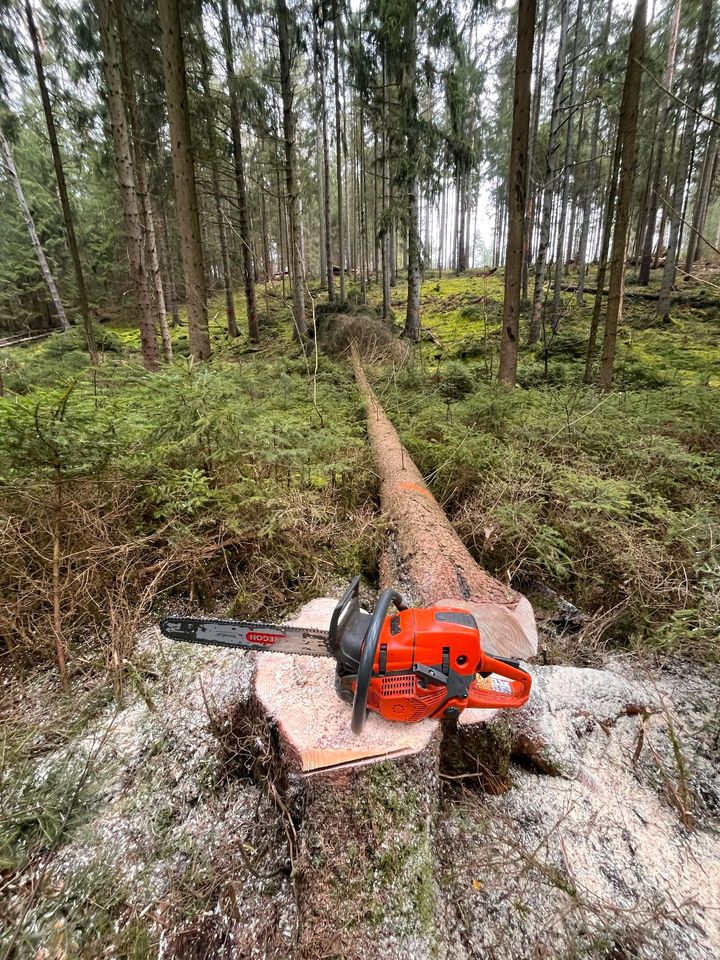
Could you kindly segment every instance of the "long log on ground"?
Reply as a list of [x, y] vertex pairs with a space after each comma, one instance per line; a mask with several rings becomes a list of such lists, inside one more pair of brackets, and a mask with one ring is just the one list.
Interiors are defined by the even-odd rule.
[[502, 656], [529, 658], [537, 653], [537, 631], [533, 610], [527, 599], [480, 568], [473, 559], [432, 494], [383, 410], [366, 378], [359, 357], [354, 353], [353, 360], [356, 379], [367, 408], [368, 434], [381, 484], [380, 495], [382, 512], [393, 526], [392, 542], [380, 574], [385, 586], [399, 588], [416, 605], [431, 605], [438, 602], [463, 602], [474, 615], [480, 629], [483, 649]]
[[49, 337], [52, 333], [56, 332], [56, 328], [50, 330], [29, 334], [20, 334], [0, 339], [0, 348], [17, 346], [29, 342]]

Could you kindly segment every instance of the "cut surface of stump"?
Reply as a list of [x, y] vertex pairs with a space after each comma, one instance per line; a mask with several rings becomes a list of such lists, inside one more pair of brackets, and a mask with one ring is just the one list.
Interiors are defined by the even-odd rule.
[[[276, 653], [264, 653], [258, 657], [255, 679], [255, 695], [265, 713], [276, 724], [284, 750], [284, 761], [293, 772], [308, 774], [319, 770], [361, 764], [416, 753], [426, 748], [437, 731], [437, 721], [428, 721], [417, 724], [392, 723], [373, 713], [369, 715], [362, 734], [354, 735], [350, 728], [351, 710], [349, 705], [341, 701], [335, 689], [335, 660], [330, 657], [293, 656]], [[337, 601], [332, 598], [318, 598], [305, 605], [289, 624], [328, 631], [331, 616]]]

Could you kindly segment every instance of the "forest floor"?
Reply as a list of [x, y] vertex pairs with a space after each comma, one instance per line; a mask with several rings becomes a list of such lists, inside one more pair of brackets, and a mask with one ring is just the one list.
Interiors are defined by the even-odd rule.
[[[213, 362], [198, 368], [188, 364], [186, 331], [174, 330], [177, 359], [168, 370], [150, 377], [138, 366], [137, 335], [120, 317], [102, 325], [103, 364], [91, 374], [77, 332], [3, 353], [5, 397], [0, 403], [0, 480], [4, 492], [2, 633], [16, 641], [2, 666], [0, 768], [0, 957], [289, 956], [294, 940], [298, 906], [286, 871], [285, 823], [266, 793], [227, 763], [212, 723], [247, 680], [238, 655], [162, 645], [150, 624], [165, 607], [278, 618], [317, 595], [332, 595], [356, 571], [373, 587], [383, 540], [361, 404], [345, 361], [290, 344], [288, 311], [280, 299], [260, 296], [268, 336], [257, 350], [223, 335], [221, 302], [213, 305]], [[617, 391], [605, 396], [581, 385], [591, 300], [581, 309], [565, 294], [558, 332], [521, 355], [518, 390], [509, 393], [494, 386], [503, 281], [498, 275], [430, 278], [423, 285], [423, 325], [434, 335], [403, 358], [392, 348], [372, 370], [375, 389], [424, 476], [478, 562], [531, 597], [541, 625], [542, 662], [607, 667], [652, 687], [662, 707], [655, 718], [625, 718], [583, 734], [583, 777], [571, 783], [513, 764], [511, 792], [495, 798], [448, 784], [434, 832], [439, 850], [426, 921], [437, 933], [438, 957], [712, 957], [720, 948], [718, 918], [704, 908], [720, 892], [707, 858], [716, 848], [720, 820], [718, 632], [720, 623], [720, 403], [719, 309], [707, 284], [698, 286], [674, 310], [671, 325], [657, 326], [651, 302], [630, 286], [617, 364]], [[62, 692], [52, 665], [52, 541], [59, 519], [64, 577], [59, 588], [70, 655], [71, 692]], [[367, 322], [355, 288], [346, 315]], [[474, 868], [458, 872], [454, 856], [460, 845]], [[396, 287], [392, 307], [401, 320], [403, 289]], [[338, 325], [316, 299], [323, 325]]]

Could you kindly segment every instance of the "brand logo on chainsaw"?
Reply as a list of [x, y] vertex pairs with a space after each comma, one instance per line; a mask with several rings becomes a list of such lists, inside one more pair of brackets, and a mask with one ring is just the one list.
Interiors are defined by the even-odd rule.
[[283, 634], [278, 634], [266, 633], [254, 631], [249, 631], [246, 636], [247, 642], [259, 645], [270, 646], [274, 644], [279, 640], [283, 639]]

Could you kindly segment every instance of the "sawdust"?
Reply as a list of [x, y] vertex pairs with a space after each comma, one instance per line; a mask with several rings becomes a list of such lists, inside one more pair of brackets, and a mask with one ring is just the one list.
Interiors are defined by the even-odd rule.
[[[576, 779], [550, 778], [518, 766], [513, 769], [513, 789], [501, 797], [463, 796], [439, 824], [439, 836], [446, 864], [451, 850], [463, 849], [468, 873], [452, 872], [456, 901], [445, 905], [453, 915], [448, 949], [456, 957], [490, 956], [497, 958], [574, 956], [593, 957], [682, 958], [709, 960], [720, 955], [720, 842], [717, 831], [717, 807], [705, 829], [688, 830], [656, 778], [657, 762], [647, 746], [635, 760], [641, 726], [639, 718], [624, 716], [608, 730], [599, 724], [585, 736]], [[704, 703], [717, 695], [717, 683], [676, 678], [685, 703], [695, 695], [694, 706], [708, 719]], [[668, 769], [672, 769], [672, 749], [666, 737], [666, 715], [658, 713], [645, 735]], [[708, 782], [718, 784], [717, 759], [713, 767], [700, 759], [701, 744], [683, 739], [688, 763]], [[661, 699], [667, 695], [665, 678], [643, 678]]]
[[[553, 777], [541, 773], [526, 754], [510, 762], [511, 790], [497, 797], [465, 789], [463, 780], [439, 784], [437, 739], [415, 756], [350, 773], [293, 783], [281, 809], [271, 790], [226, 767], [213, 727], [253, 695], [251, 655], [163, 643], [148, 629], [139, 644], [157, 672], [146, 684], [155, 710], [136, 694], [119, 713], [110, 704], [93, 723], [54, 744], [43, 742], [30, 776], [42, 786], [59, 769], [76, 775], [90, 757], [93, 770], [81, 814], [62, 844], [20, 879], [3, 905], [7, 922], [21, 915], [40, 870], [47, 870], [40, 894], [29, 906], [26, 919], [29, 942], [58, 956], [90, 956], [87, 942], [109, 900], [120, 897], [112, 923], [121, 925], [139, 917], [150, 933], [147, 955], [181, 960], [210, 957], [295, 958], [330, 955], [373, 960], [393, 955], [428, 960], [506, 960], [581, 957], [602, 960], [709, 960], [720, 955], [720, 871], [717, 676], [688, 668], [641, 671], [633, 661], [611, 661], [608, 669], [536, 668], [536, 698], [516, 716], [515, 732], [531, 735], [562, 759]], [[47, 686], [41, 682], [23, 695], [29, 717], [38, 717]], [[104, 873], [112, 878], [110, 886], [93, 886]]]

